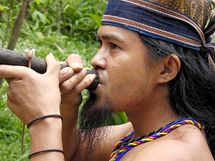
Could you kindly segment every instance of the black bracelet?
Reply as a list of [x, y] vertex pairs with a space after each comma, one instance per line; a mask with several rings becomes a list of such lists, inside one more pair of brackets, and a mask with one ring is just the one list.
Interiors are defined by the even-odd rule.
[[61, 118], [59, 119], [63, 120], [62, 116], [57, 114], [53, 115], [47, 115], [39, 117], [31, 121], [27, 124], [27, 128], [29, 129], [35, 122], [48, 118], [52, 117], [53, 118]]
[[43, 150], [36, 152], [33, 153], [28, 156], [28, 159], [30, 159], [35, 156], [38, 155], [40, 155], [44, 153], [51, 152], [58, 152], [63, 154], [64, 156], [64, 151], [59, 149], [46, 149], [48, 150]]

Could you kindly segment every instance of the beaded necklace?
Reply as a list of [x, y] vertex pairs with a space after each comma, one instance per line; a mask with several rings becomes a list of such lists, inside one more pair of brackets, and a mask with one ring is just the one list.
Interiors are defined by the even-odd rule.
[[158, 130], [147, 135], [141, 137], [135, 140], [131, 141], [130, 141], [134, 135], [134, 132], [131, 133], [123, 138], [118, 142], [117, 143], [113, 151], [110, 156], [110, 161], [120, 161], [121, 158], [129, 151], [135, 147], [141, 144], [148, 142], [150, 142], [168, 134], [174, 130], [184, 125], [189, 124], [193, 125], [200, 129], [202, 129], [202, 127], [200, 123], [199, 123], [195, 120], [191, 118], [185, 118], [173, 122]]

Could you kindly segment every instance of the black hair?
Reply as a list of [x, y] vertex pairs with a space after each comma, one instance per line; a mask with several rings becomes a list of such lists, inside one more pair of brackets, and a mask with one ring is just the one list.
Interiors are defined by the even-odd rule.
[[159, 60], [166, 56], [170, 54], [176, 54], [180, 58], [181, 64], [181, 68], [177, 76], [173, 80], [169, 82], [169, 89], [170, 101], [172, 109], [179, 117], [191, 117], [195, 119], [201, 123], [204, 127], [204, 131], [206, 135], [207, 141], [213, 156], [215, 159], [215, 74], [214, 69], [209, 68], [208, 57], [209, 53], [212, 57], [215, 55], [214, 51], [203, 52], [201, 51], [196, 51], [183, 47], [148, 37], [144, 36], [141, 36], [142, 41], [147, 47], [151, 56], [155, 60]]

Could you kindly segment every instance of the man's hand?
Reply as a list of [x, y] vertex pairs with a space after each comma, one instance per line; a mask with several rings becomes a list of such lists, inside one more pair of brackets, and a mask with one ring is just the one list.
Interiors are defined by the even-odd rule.
[[55, 114], [60, 114], [60, 110], [59, 107], [61, 99], [60, 94], [59, 83], [58, 74], [59, 76], [60, 65], [54, 59], [53, 55], [49, 54], [46, 58], [47, 66], [47, 71], [43, 74], [39, 74], [29, 68], [18, 66], [0, 65], [0, 78], [4, 78], [8, 81], [9, 85], [8, 96], [8, 105], [11, 110], [26, 124], [27, 124], [31, 121], [36, 118], [44, 115]]
[[82, 100], [81, 92], [87, 87], [91, 84], [95, 77], [96, 76], [91, 74], [87, 75], [87, 71], [88, 70], [84, 69], [84, 64], [79, 55], [72, 54], [67, 58], [65, 62], [68, 67], [61, 70], [59, 76], [60, 84], [61, 96], [61, 103], [60, 108], [61, 114], [63, 117], [63, 144], [65, 155], [65, 160], [71, 160], [71, 158], [75, 150], [76, 144], [77, 143], [79, 142], [75, 136], [76, 123], [78, 115], [78, 110]]
[[77, 115], [78, 108], [82, 101], [81, 92], [92, 83], [95, 78], [95, 74], [88, 74], [87, 76], [87, 71], [84, 67], [84, 64], [80, 56], [75, 54], [72, 54], [67, 58], [65, 62], [68, 67], [61, 70], [60, 73], [59, 77], [60, 81], [60, 88], [62, 97], [61, 104], [61, 114], [65, 117], [72, 117], [73, 114], [74, 116], [74, 111]]

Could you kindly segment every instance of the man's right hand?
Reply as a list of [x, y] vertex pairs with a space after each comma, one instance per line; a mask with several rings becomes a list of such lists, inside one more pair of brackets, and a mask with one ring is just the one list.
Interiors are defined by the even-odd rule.
[[81, 92], [92, 83], [96, 76], [92, 74], [87, 75], [87, 71], [84, 67], [84, 64], [80, 56], [75, 54], [71, 54], [66, 60], [65, 62], [68, 67], [65, 68], [60, 71], [59, 80], [60, 78], [60, 87], [62, 96], [61, 101], [61, 112], [62, 116], [68, 118], [68, 117], [72, 117], [72, 115], [77, 114], [79, 105], [81, 104], [82, 100]]
[[84, 67], [83, 61], [79, 55], [72, 54], [66, 59], [65, 64], [67, 67], [61, 70], [59, 74], [59, 78], [61, 94], [61, 100], [60, 111], [63, 118], [63, 128], [62, 132], [63, 140], [63, 144], [65, 155], [65, 159], [66, 161], [70, 160], [74, 153], [77, 140], [76, 141], [75, 133], [76, 125], [78, 114], [78, 110], [82, 100], [81, 92], [92, 83], [96, 76], [91, 74], [87, 75], [87, 71]]

